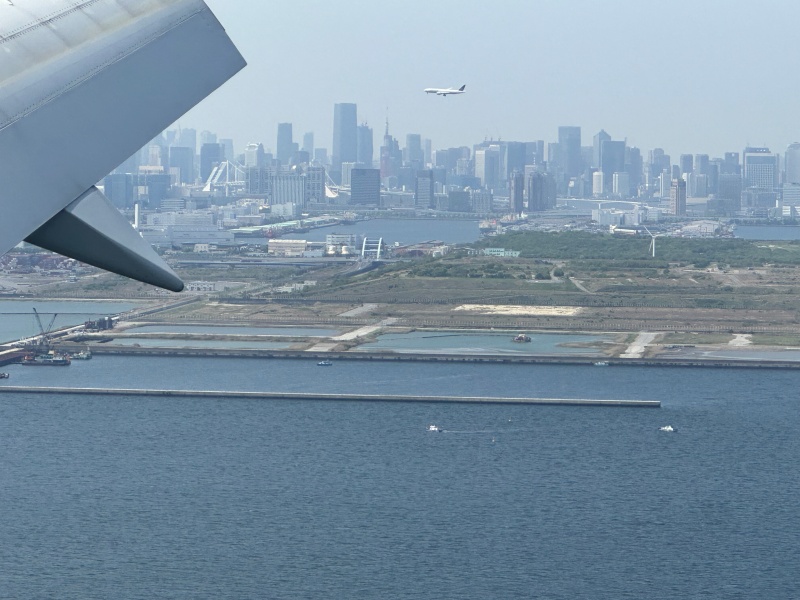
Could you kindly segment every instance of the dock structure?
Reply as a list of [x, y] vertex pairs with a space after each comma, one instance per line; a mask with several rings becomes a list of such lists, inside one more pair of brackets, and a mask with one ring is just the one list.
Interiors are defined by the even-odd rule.
[[371, 402], [412, 403], [494, 404], [501, 405], [548, 405], [552, 406], [660, 408], [662, 402], [648, 400], [580, 399], [488, 397], [436, 396], [404, 395], [384, 395], [274, 392], [191, 390], [89, 388], [0, 386], [0, 394], [68, 395], [79, 396], [188, 398], [204, 398], [250, 400], [316, 401]]
[[20, 362], [26, 352], [16, 349], [9, 349], [7, 350], [0, 351], [0, 366], [4, 366]]

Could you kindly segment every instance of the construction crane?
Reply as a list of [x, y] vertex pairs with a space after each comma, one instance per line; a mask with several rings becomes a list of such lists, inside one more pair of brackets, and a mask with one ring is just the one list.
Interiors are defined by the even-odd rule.
[[46, 329], [45, 327], [44, 327], [39, 313], [34, 306], [33, 310], [40, 332], [40, 337], [37, 345], [49, 349], [50, 341], [50, 334], [58, 314], [54, 313]]

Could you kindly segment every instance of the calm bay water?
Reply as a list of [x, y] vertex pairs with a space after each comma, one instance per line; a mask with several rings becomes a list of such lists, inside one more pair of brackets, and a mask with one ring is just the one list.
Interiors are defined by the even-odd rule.
[[[9, 368], [12, 384], [124, 386], [425, 394], [478, 394], [660, 399], [662, 410], [545, 407], [230, 401], [171, 399], [0, 396], [0, 565], [0, 596], [11, 598], [416, 598], [545, 598], [549, 599], [792, 598], [800, 596], [800, 555], [797, 464], [800, 456], [797, 372], [694, 369], [337, 362], [325, 369], [311, 361], [174, 359], [99, 357], [64, 369]], [[668, 422], [679, 429], [674, 435], [657, 431]], [[444, 434], [425, 431], [430, 422], [445, 428]]]
[[54, 323], [54, 329], [80, 324], [86, 321], [129, 311], [136, 307], [138, 303], [111, 301], [50, 301], [28, 300], [0, 300], [0, 343], [14, 341], [21, 338], [40, 334], [34, 317], [33, 310], [34, 306], [42, 315], [42, 320], [45, 327], [49, 324], [53, 314], [58, 314]]

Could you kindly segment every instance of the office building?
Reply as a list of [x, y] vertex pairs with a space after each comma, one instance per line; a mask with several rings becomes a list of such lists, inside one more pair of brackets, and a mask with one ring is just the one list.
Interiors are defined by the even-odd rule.
[[513, 214], [520, 215], [523, 213], [524, 209], [525, 185], [525, 175], [521, 172], [512, 172], [509, 182], [509, 199], [510, 209]]
[[358, 125], [357, 132], [357, 163], [363, 168], [372, 168], [374, 159], [374, 136], [372, 128], [366, 124]]
[[305, 178], [296, 173], [277, 173], [271, 176], [271, 204], [283, 205], [290, 204], [300, 208], [304, 207], [305, 195]]
[[332, 153], [332, 165], [335, 171], [339, 170], [342, 162], [358, 162], [357, 105], [352, 103], [339, 103], [334, 105], [334, 129]]
[[624, 172], [616, 172], [613, 174], [612, 185], [612, 194], [616, 197], [624, 199], [630, 197], [630, 192], [631, 188], [630, 183], [630, 177], [628, 173]]
[[604, 140], [601, 146], [601, 169], [604, 175], [604, 183], [606, 187], [605, 191], [610, 193], [613, 182], [613, 174], [617, 172], [624, 172], [625, 168], [625, 156], [626, 145], [624, 141], [618, 141]]
[[611, 136], [602, 129], [599, 133], [594, 136], [593, 141], [593, 161], [591, 166], [594, 168], [601, 168], [602, 164], [602, 146], [604, 142], [611, 141]]
[[357, 167], [357, 163], [351, 162], [343, 162], [341, 165], [341, 185], [348, 188], [351, 184], [351, 176], [353, 169]]
[[583, 169], [581, 149], [581, 128], [572, 126], [561, 126], [558, 131], [560, 156], [559, 162], [563, 173], [567, 178], [577, 177], [581, 175]]
[[306, 180], [304, 185], [305, 197], [305, 205], [314, 204], [327, 202], [326, 190], [325, 185], [326, 180], [325, 173], [325, 168], [320, 166], [307, 166], [304, 176]]
[[169, 148], [169, 168], [179, 170], [179, 183], [184, 184], [193, 184], [195, 181], [195, 171], [194, 167], [195, 161], [195, 155], [192, 148], [186, 147], [173, 146]]
[[785, 184], [800, 184], [800, 143], [793, 143], [788, 146], [785, 155]]
[[257, 143], [251, 143], [246, 146], [245, 153], [245, 167], [258, 167], [260, 168], [265, 166], [265, 152], [263, 144]]
[[779, 165], [778, 156], [770, 152], [769, 148], [757, 148], [749, 147], [745, 149], [743, 156], [743, 168], [744, 188], [749, 189], [754, 189], [772, 192], [778, 187], [779, 179]]
[[282, 165], [288, 165], [292, 156], [294, 150], [293, 133], [292, 123], [279, 123], [277, 133], [277, 147], [276, 157]]
[[605, 193], [604, 176], [603, 172], [597, 169], [592, 175], [592, 193], [594, 197], [598, 198], [603, 197]]
[[200, 178], [205, 184], [210, 176], [214, 168], [224, 160], [224, 150], [223, 146], [217, 143], [205, 143], [201, 146], [200, 157]]
[[554, 179], [550, 174], [538, 172], [533, 172], [528, 175], [527, 184], [528, 208], [528, 212], [541, 212], [555, 207], [557, 202], [557, 192], [556, 183]]
[[434, 178], [432, 170], [423, 170], [418, 172], [416, 179], [415, 192], [415, 207], [419, 209], [429, 209], [434, 207]]
[[104, 194], [114, 206], [120, 209], [132, 208], [135, 202], [134, 175], [122, 173], [114, 173], [105, 177], [104, 182]]
[[303, 136], [302, 150], [308, 153], [309, 157], [314, 157], [314, 150], [315, 152], [314, 143], [314, 132], [306, 132]]
[[678, 216], [682, 216], [686, 215], [686, 203], [687, 195], [686, 182], [682, 179], [673, 179], [670, 188], [670, 208], [673, 215]]
[[404, 163], [414, 169], [421, 169], [424, 165], [424, 151], [422, 147], [422, 140], [420, 134], [408, 134], [406, 137], [406, 146], [403, 153]]
[[483, 187], [490, 190], [498, 188], [499, 168], [499, 146], [493, 146], [488, 148], [481, 148], [475, 151], [475, 161], [474, 165], [475, 173], [475, 177], [479, 178]]
[[378, 169], [353, 169], [351, 172], [351, 204], [380, 206], [381, 179], [381, 171]]
[[679, 162], [680, 169], [681, 175], [694, 172], [694, 159], [693, 155], [689, 154], [680, 155]]

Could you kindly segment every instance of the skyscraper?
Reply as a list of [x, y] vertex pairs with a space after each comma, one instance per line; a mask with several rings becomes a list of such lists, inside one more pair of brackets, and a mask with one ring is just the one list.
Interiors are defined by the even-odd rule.
[[577, 177], [581, 175], [582, 169], [581, 141], [581, 128], [572, 126], [563, 126], [558, 129], [560, 157], [560, 164], [563, 174], [568, 178]]
[[200, 176], [202, 181], [206, 182], [211, 174], [215, 166], [216, 166], [224, 160], [224, 149], [220, 144], [214, 143], [204, 143], [201, 148], [200, 155]]
[[509, 182], [509, 197], [510, 207], [513, 214], [520, 215], [524, 212], [524, 207], [525, 178], [524, 173], [515, 171], [511, 175]]
[[594, 168], [600, 168], [602, 164], [602, 144], [607, 141], [611, 141], [611, 136], [604, 130], [602, 130], [596, 134], [593, 139], [593, 163], [591, 166]]
[[785, 184], [800, 184], [800, 143], [795, 142], [789, 145], [786, 151], [785, 158]]
[[404, 153], [404, 162], [413, 168], [420, 169], [424, 166], [424, 151], [422, 147], [422, 140], [420, 134], [407, 134], [406, 139], [406, 145]]
[[604, 140], [601, 145], [600, 155], [601, 157], [601, 169], [604, 175], [604, 184], [607, 192], [611, 191], [613, 183], [613, 173], [622, 172], [625, 170], [625, 151], [626, 145], [624, 141], [618, 141]]
[[357, 161], [363, 168], [372, 168], [374, 157], [374, 136], [372, 128], [366, 124], [358, 125], [357, 134]]
[[418, 172], [416, 179], [415, 192], [415, 207], [421, 209], [428, 209], [434, 207], [434, 179], [432, 170], [423, 170]]
[[303, 141], [302, 150], [308, 153], [310, 157], [314, 157], [314, 132], [306, 132], [303, 137]]
[[169, 164], [170, 168], [177, 168], [180, 172], [180, 183], [187, 184], [193, 184], [195, 179], [194, 166], [195, 154], [191, 148], [185, 147], [173, 146], [169, 148]]
[[358, 158], [357, 117], [357, 105], [352, 103], [339, 103], [334, 105], [334, 129], [332, 153], [332, 161], [333, 169], [337, 171], [341, 168], [341, 162], [357, 162]]
[[380, 174], [381, 178], [397, 177], [402, 165], [402, 155], [397, 140], [392, 137], [389, 131], [389, 122], [387, 118], [383, 144], [380, 149]]
[[483, 187], [489, 189], [494, 189], [498, 187], [499, 164], [499, 149], [496, 145], [488, 148], [482, 148], [475, 151], [475, 177], [479, 178]]
[[252, 143], [247, 145], [245, 152], [245, 167], [254, 167], [261, 168], [265, 166], [265, 151], [263, 145], [259, 143]]
[[293, 129], [291, 123], [278, 123], [277, 140], [277, 149], [276, 158], [280, 161], [282, 165], [287, 165], [291, 158], [294, 150], [293, 143]]
[[381, 173], [379, 169], [353, 169], [351, 173], [351, 204], [357, 204], [361, 205], [365, 204], [378, 206], [380, 203], [380, 193], [381, 187], [380, 183]]
[[678, 216], [686, 215], [686, 201], [687, 195], [686, 182], [682, 179], [673, 179], [671, 184], [670, 193], [670, 206], [672, 214]]
[[743, 156], [743, 175], [745, 188], [762, 190], [772, 192], [778, 187], [779, 177], [778, 156], [771, 153], [769, 148], [757, 148], [749, 147], [745, 149]]
[[690, 154], [681, 154], [679, 160], [679, 164], [682, 176], [683, 175], [694, 172], [694, 157]]

